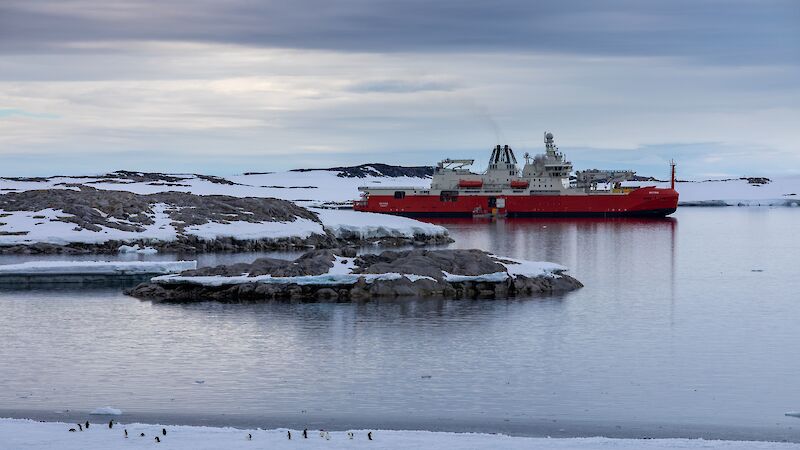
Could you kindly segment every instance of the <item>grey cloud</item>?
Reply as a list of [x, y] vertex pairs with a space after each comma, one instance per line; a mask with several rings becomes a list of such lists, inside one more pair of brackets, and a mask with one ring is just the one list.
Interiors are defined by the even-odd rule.
[[165, 40], [228, 43], [258, 46], [369, 52], [535, 51], [600, 55], [639, 55], [692, 57], [719, 63], [753, 64], [764, 63], [797, 63], [800, 58], [800, 3], [792, 0], [671, 1], [663, 2], [624, 0], [603, 1], [585, 0], [503, 0], [487, 1], [465, 0], [298, 0], [294, 2], [233, 0], [224, 2], [177, 0], [168, 3], [145, 0], [123, 0], [111, 3], [102, 0], [40, 1], [9, 0], [0, 6], [0, 52], [52, 51], [64, 43], [116, 40]]
[[367, 93], [407, 93], [437, 91], [453, 91], [456, 87], [454, 84], [441, 82], [429, 81], [399, 80], [377, 80], [373, 81], [366, 81], [353, 84], [347, 89], [352, 92]]

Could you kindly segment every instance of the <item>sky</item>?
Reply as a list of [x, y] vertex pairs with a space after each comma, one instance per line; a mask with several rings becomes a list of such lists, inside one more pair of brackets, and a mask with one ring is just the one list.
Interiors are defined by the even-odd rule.
[[0, 5], [0, 176], [104, 173], [117, 169], [225, 174], [380, 162], [409, 165], [432, 165], [442, 158], [476, 158], [475, 169], [483, 169], [494, 144], [509, 144], [518, 154], [543, 152], [542, 134], [549, 130], [576, 168], [633, 169], [644, 175], [666, 176], [672, 157], [685, 178], [800, 174], [800, 2], [793, 0], [491, 0], [295, 0], [289, 1], [225, 0], [1, 0]]

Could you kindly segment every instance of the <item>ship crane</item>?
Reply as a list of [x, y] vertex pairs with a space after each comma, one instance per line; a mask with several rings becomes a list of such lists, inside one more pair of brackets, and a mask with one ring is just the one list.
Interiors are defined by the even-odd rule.
[[451, 169], [455, 170], [464, 168], [470, 166], [474, 163], [474, 159], [448, 159], [441, 160], [438, 164], [438, 168], [443, 169]]

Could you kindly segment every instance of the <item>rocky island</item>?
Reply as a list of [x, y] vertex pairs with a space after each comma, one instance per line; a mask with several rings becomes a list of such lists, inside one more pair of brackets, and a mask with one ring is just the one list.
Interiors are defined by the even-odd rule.
[[400, 217], [316, 208], [307, 208], [290, 201], [275, 198], [222, 195], [203, 195], [173, 191], [142, 194], [120, 190], [103, 190], [84, 184], [68, 183], [51, 188], [0, 194], [0, 254], [69, 254], [114, 253], [132, 248], [148, 248], [156, 252], [186, 253], [232, 251], [261, 251], [296, 248], [334, 248], [339, 246], [375, 243], [385, 246], [442, 244], [452, 242], [443, 227]]
[[583, 286], [578, 280], [564, 273], [565, 267], [553, 263], [527, 261], [501, 257], [479, 250], [429, 250], [385, 251], [379, 254], [357, 255], [354, 247], [311, 251], [292, 261], [269, 258], [260, 258], [249, 264], [237, 264], [188, 270], [176, 275], [159, 276], [126, 292], [137, 298], [158, 301], [185, 302], [211, 300], [229, 302], [283, 299], [290, 300], [357, 300], [380, 297], [500, 298], [571, 291]]

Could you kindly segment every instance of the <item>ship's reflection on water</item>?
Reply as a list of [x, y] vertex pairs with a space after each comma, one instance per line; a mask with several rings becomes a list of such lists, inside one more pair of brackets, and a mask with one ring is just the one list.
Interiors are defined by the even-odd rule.
[[526, 259], [553, 261], [569, 267], [572, 274], [579, 274], [585, 271], [593, 272], [602, 267], [609, 271], [631, 270], [642, 264], [666, 265], [671, 273], [674, 268], [678, 219], [670, 217], [653, 219], [635, 218], [616, 218], [612, 219], [590, 218], [499, 219], [495, 220], [481, 219], [431, 219], [427, 221], [446, 226], [456, 239], [455, 248], [482, 248], [503, 255]]

